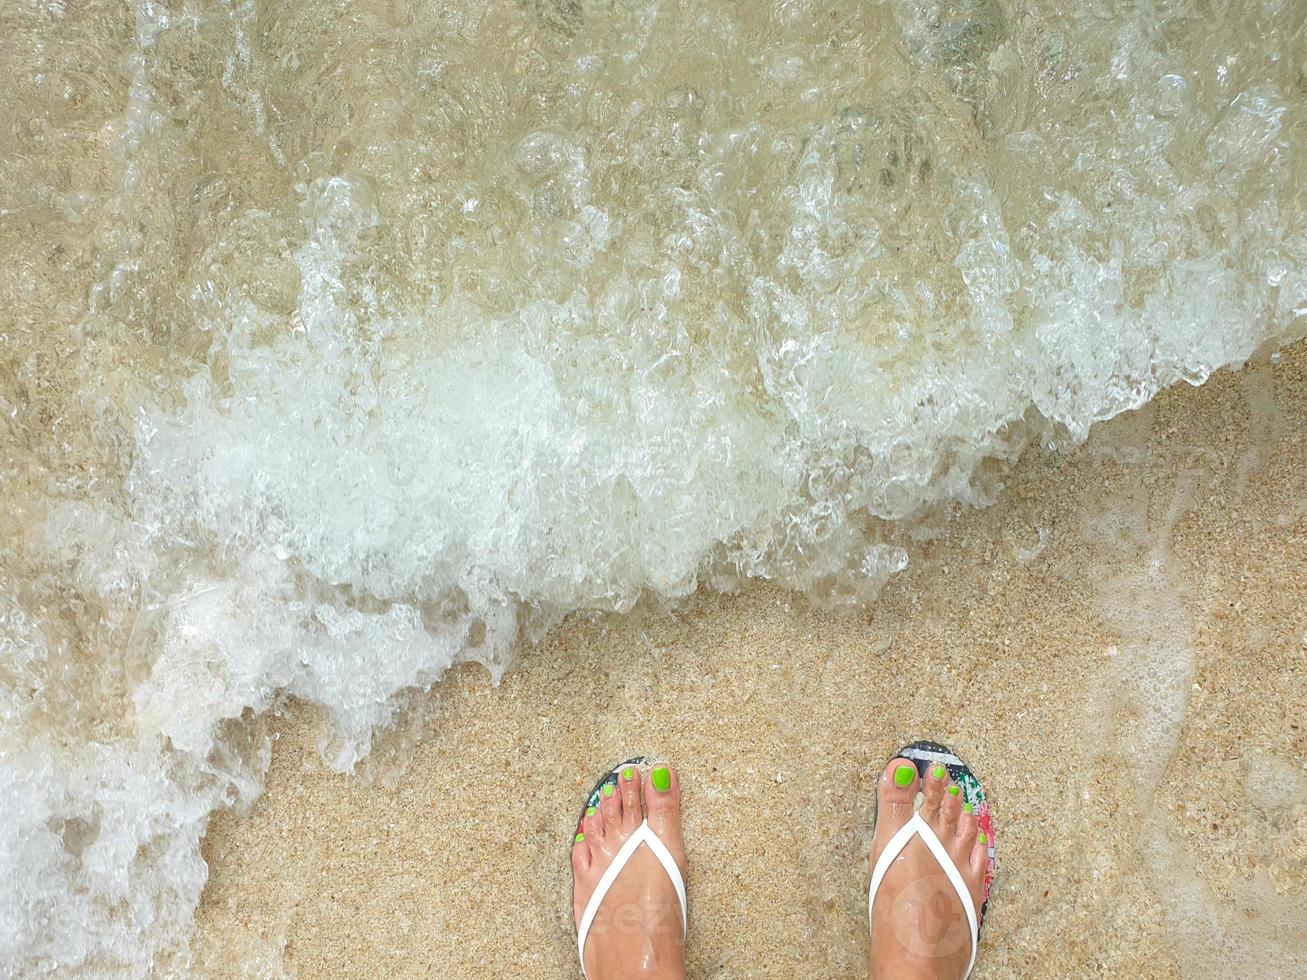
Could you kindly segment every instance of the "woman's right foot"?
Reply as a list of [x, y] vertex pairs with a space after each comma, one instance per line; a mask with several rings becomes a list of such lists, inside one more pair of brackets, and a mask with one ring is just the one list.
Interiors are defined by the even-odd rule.
[[[933, 854], [918, 836], [912, 837], [882, 879], [871, 909], [870, 980], [961, 980], [970, 959], [972, 939], [969, 924], [960, 899]], [[946, 768], [931, 764], [924, 779], [919, 779], [915, 763], [901, 757], [891, 760], [879, 779], [877, 820], [870, 859], [873, 870], [888, 841], [911, 819], [918, 790], [924, 795], [920, 816], [935, 832], [961, 874], [976, 909], [980, 910], [989, 855], [974, 812], [964, 809], [960, 788], [950, 781]]]

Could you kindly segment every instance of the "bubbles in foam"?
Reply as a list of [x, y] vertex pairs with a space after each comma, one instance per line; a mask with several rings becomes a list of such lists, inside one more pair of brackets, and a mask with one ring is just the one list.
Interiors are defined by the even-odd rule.
[[57, 972], [68, 966], [86, 964], [142, 967], [185, 934], [208, 872], [196, 846], [213, 809], [233, 801], [226, 791], [231, 783], [208, 776], [202, 769], [183, 765], [154, 738], [134, 745], [90, 743], [72, 748], [31, 741], [0, 765], [0, 795], [6, 823], [0, 838], [0, 862], [11, 871], [0, 907], [0, 958], [7, 976]]

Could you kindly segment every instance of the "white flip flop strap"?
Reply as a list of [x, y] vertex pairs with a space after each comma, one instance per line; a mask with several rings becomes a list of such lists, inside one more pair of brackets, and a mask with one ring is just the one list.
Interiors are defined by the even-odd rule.
[[678, 898], [682, 922], [682, 936], [687, 932], [687, 904], [685, 886], [679, 867], [668, 849], [645, 820], [618, 851], [609, 867], [604, 872], [587, 904], [578, 926], [578, 947], [583, 973], [586, 977], [584, 950], [589, 931], [606, 894], [622, 870], [641, 844], [646, 845], [658, 860], [673, 884]]
[[878, 859], [872, 873], [868, 895], [868, 913], [870, 921], [872, 907], [880, 885], [893, 862], [907, 845], [913, 836], [919, 836], [938, 862], [959, 897], [970, 928], [971, 942], [970, 958], [962, 980], [967, 980], [971, 973], [976, 959], [978, 936], [978, 919], [974, 904], [964, 881], [944, 846], [927, 822], [914, 812], [913, 817], [891, 837]]

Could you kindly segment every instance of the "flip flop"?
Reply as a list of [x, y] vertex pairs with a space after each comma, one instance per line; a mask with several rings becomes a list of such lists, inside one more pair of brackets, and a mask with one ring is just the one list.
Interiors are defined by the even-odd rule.
[[977, 816], [979, 830], [986, 835], [988, 865], [986, 871], [980, 910], [976, 910], [965, 883], [947, 851], [929, 824], [915, 812], [908, 822], [890, 838], [873, 868], [868, 891], [868, 915], [870, 924], [872, 907], [878, 890], [890, 866], [914, 836], [919, 836], [941, 867], [960, 900], [969, 924], [972, 938], [970, 958], [962, 980], [970, 976], [976, 959], [980, 928], [983, 923], [997, 869], [993, 815], [980, 783], [968, 766], [950, 748], [931, 741], [916, 741], [904, 747], [890, 759], [902, 757], [915, 764], [920, 779], [924, 781], [929, 765], [942, 765], [947, 769], [951, 780], [961, 788], [963, 802], [971, 804]]
[[[649, 825], [646, 817], [637, 829], [625, 842], [601, 877], [584, 910], [577, 928], [577, 947], [584, 977], [588, 978], [584, 961], [585, 944], [591, 927], [604, 898], [614, 882], [641, 844], [647, 846], [668, 875], [678, 896], [682, 922], [682, 936], [686, 935], [688, 922], [685, 884], [678, 865], [666, 846]], [[616, 787], [620, 772], [629, 767], [648, 768], [649, 759], [643, 755], [624, 760], [602, 776], [596, 783], [581, 808], [574, 837], [579, 833], [588, 808], [599, 806], [603, 788], [610, 784]]]

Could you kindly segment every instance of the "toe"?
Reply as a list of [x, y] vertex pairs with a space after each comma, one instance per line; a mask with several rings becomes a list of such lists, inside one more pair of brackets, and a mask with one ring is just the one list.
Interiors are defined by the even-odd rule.
[[939, 825], [941, 810], [949, 781], [947, 769], [942, 764], [934, 763], [927, 767], [921, 788], [924, 800], [921, 809], [922, 818], [933, 825]]
[[984, 889], [989, 867], [989, 842], [985, 831], [978, 829], [970, 851], [966, 856], [965, 862], [959, 862], [975, 905], [978, 911], [984, 900]]
[[877, 849], [910, 819], [914, 811], [914, 803], [918, 788], [918, 776], [915, 764], [901, 756], [890, 761], [882, 773], [878, 782], [878, 806], [876, 822]]
[[681, 854], [680, 798], [678, 777], [675, 770], [668, 766], [660, 764], [654, 766], [649, 773], [643, 789], [650, 827], [677, 856], [678, 862], [683, 863]]
[[602, 848], [605, 838], [605, 823], [601, 809], [597, 806], [589, 806], [582, 821], [581, 831], [585, 836], [587, 845], [592, 849]]
[[641, 783], [639, 771], [633, 766], [625, 766], [619, 774], [618, 789], [621, 796], [623, 825], [626, 830], [633, 831], [639, 824], [643, 818], [641, 802]]
[[957, 839], [963, 853], [970, 853], [970, 849], [975, 846], [978, 832], [978, 826], [977, 817], [971, 804], [965, 802], [962, 806], [962, 811], [959, 818], [957, 830]]
[[583, 831], [578, 830], [575, 835], [571, 854], [571, 858], [574, 875], [581, 875], [587, 872], [590, 868], [592, 861], [590, 850]]
[[605, 781], [601, 788], [599, 808], [603, 817], [604, 826], [609, 833], [620, 831], [623, 826], [622, 817], [622, 797], [617, 791], [617, 780], [615, 775], [612, 779]]
[[944, 798], [940, 808], [940, 835], [942, 839], [949, 840], [956, 836], [958, 824], [962, 809], [962, 803], [960, 787], [957, 783], [951, 783], [946, 787]]

